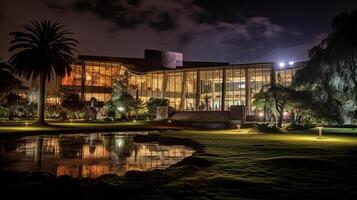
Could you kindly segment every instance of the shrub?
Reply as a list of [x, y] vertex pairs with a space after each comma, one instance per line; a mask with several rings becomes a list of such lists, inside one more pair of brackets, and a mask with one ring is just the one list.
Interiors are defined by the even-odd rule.
[[282, 128], [277, 127], [276, 124], [267, 123], [264, 123], [260, 124], [256, 124], [255, 129], [256, 129], [260, 132], [265, 133], [280, 133], [284, 132]]
[[151, 115], [155, 115], [156, 113], [157, 107], [160, 106], [168, 106], [169, 102], [169, 100], [168, 99], [156, 98], [150, 98], [146, 104], [147, 106], [148, 114]]
[[7, 117], [8, 115], [8, 109], [2, 106], [0, 106], [0, 117]]

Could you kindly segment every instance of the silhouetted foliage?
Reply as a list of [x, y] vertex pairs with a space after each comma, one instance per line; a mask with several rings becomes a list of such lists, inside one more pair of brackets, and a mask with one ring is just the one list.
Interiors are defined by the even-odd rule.
[[28, 88], [24, 86], [23, 87], [22, 81], [17, 78], [12, 74], [10, 66], [0, 61], [0, 100], [5, 96], [11, 92], [12, 92], [15, 90], [24, 90]]
[[80, 98], [79, 94], [72, 91], [67, 91], [65, 92], [64, 93], [62, 97], [61, 95], [61, 108], [62, 108], [69, 114], [71, 118], [79, 118], [78, 112], [80, 112], [83, 110], [84, 106], [84, 105]]
[[156, 98], [150, 98], [146, 104], [148, 111], [149, 115], [153, 115], [152, 116], [156, 114], [157, 108], [159, 106], [168, 106], [169, 104], [169, 103], [168, 99]]
[[40, 82], [39, 103], [38, 102], [37, 121], [38, 124], [44, 124], [45, 85], [47, 80], [50, 80], [55, 75], [62, 77], [70, 74], [71, 68], [70, 63], [72, 62], [78, 41], [68, 36], [73, 33], [63, 29], [64, 27], [58, 23], [53, 23], [47, 20], [43, 20], [41, 21], [33, 21], [24, 26], [24, 32], [12, 32], [13, 39], [9, 51], [14, 52], [9, 61], [13, 68], [14, 73], [27, 79], [35, 79], [39, 78]]
[[[350, 13], [342, 13], [334, 18], [331, 25], [332, 29], [332, 32], [316, 46], [309, 51], [309, 55], [310, 59], [307, 63], [305, 67], [298, 71], [294, 79], [294, 84], [301, 88], [307, 89], [313, 91], [315, 100], [320, 102], [320, 105], [324, 105], [328, 108], [333, 108], [335, 113], [331, 116], [330, 112], [325, 112], [321, 113], [321, 117], [330, 116], [328, 121], [338, 123], [342, 123], [342, 115], [348, 115], [352, 116], [357, 108], [357, 22], [357, 10]], [[337, 114], [341, 114], [338, 118]], [[319, 108], [326, 111], [321, 107]]]
[[4, 104], [2, 104], [8, 108], [8, 116], [9, 120], [13, 120], [13, 118], [18, 114], [16, 113], [20, 110], [24, 111], [24, 106], [26, 103], [26, 99], [17, 94], [13, 93], [9, 93], [5, 98], [6, 99]]

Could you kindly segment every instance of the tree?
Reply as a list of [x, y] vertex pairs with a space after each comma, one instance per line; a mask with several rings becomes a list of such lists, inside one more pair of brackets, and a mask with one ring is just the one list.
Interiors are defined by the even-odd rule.
[[115, 106], [116, 106], [117, 110], [121, 113], [123, 117], [127, 119], [127, 115], [132, 111], [135, 106], [135, 100], [133, 96], [129, 93], [129, 83], [130, 75], [127, 71], [123, 74], [119, 75], [115, 81], [113, 82], [112, 101]]
[[3, 62], [0, 61], [0, 99], [4, 97], [15, 90], [24, 90], [28, 88], [24, 86], [23, 87], [22, 81], [21, 81], [13, 75], [11, 71], [11, 67]]
[[152, 97], [147, 101], [146, 105], [149, 115], [155, 116], [153, 115], [155, 115], [157, 111], [157, 107], [160, 106], [167, 106], [169, 105], [169, 101], [168, 99], [156, 98], [152, 98]]
[[263, 109], [264, 113], [264, 117], [263, 121], [267, 121], [265, 120], [272, 121], [276, 121], [276, 114], [275, 105], [273, 100], [271, 97], [269, 92], [268, 91], [270, 86], [268, 85], [266, 85], [261, 88], [260, 92], [255, 94], [254, 97], [253, 105], [259, 109]]
[[[339, 113], [346, 115], [352, 115], [357, 108], [357, 23], [357, 10], [350, 13], [342, 13], [334, 18], [331, 25], [332, 28], [332, 32], [316, 46], [309, 51], [309, 55], [310, 59], [304, 68], [298, 71], [295, 77], [294, 82], [295, 85], [307, 87], [316, 93], [315, 98], [320, 100], [322, 105], [326, 105], [328, 107], [339, 107]], [[337, 116], [333, 116], [338, 124], [340, 120]]]
[[142, 99], [138, 98], [137, 97], [134, 101], [133, 108], [133, 110], [137, 119], [138, 119], [139, 113], [139, 112], [145, 108], [145, 103]]
[[66, 112], [70, 114], [71, 116], [71, 118], [79, 118], [78, 114], [77, 113], [81, 111], [84, 107], [84, 105], [80, 98], [79, 94], [72, 91], [67, 91], [66, 93], [65, 91], [61, 98], [61, 107], [66, 110]]
[[310, 98], [310, 94], [304, 91], [298, 91], [293, 89], [293, 88], [280, 85], [267, 85], [262, 88], [260, 92], [254, 96], [254, 100], [253, 105], [262, 107], [265, 109], [269, 109], [274, 114], [274, 118], [277, 119], [277, 126], [281, 129], [284, 115], [284, 112], [289, 112], [294, 116], [299, 113], [299, 109], [303, 107], [307, 107]]
[[321, 64], [325, 71], [335, 73], [339, 76], [340, 80], [341, 80], [342, 86], [346, 93], [352, 94], [350, 97], [357, 101], [357, 36], [357, 10], [355, 10], [349, 14], [350, 13], [343, 13], [337, 16], [333, 19], [331, 27], [333, 31], [322, 41], [320, 45], [324, 48], [324, 53]]
[[117, 109], [113, 102], [111, 100], [107, 102], [106, 102], [103, 107], [105, 114], [108, 118], [114, 120], [115, 118]]
[[17, 94], [11, 93], [6, 96], [6, 101], [4, 105], [8, 108], [8, 114], [9, 120], [14, 120], [12, 119], [16, 116], [16, 112], [26, 103], [26, 99]]
[[34, 89], [36, 88], [32, 88], [26, 92], [26, 101], [27, 99], [26, 107], [26, 117], [33, 116], [34, 116], [36, 106], [38, 102], [39, 95], [38, 90]]
[[33, 21], [24, 26], [24, 32], [13, 32], [9, 34], [14, 37], [11, 43], [10, 52], [15, 52], [10, 58], [9, 62], [13, 67], [13, 72], [18, 75], [23, 77], [28, 80], [31, 79], [35, 79], [39, 78], [39, 98], [36, 124], [41, 125], [45, 124], [44, 117], [45, 93], [45, 88], [46, 80], [51, 80], [55, 74], [56, 76], [62, 77], [71, 72], [71, 65], [78, 42], [78, 41], [68, 36], [73, 34], [67, 30], [64, 30], [64, 27], [58, 23], [53, 23], [47, 20], [40, 21]]

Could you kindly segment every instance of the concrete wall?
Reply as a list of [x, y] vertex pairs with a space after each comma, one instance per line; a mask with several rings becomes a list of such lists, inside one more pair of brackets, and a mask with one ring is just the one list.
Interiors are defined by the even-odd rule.
[[187, 121], [229, 121], [230, 119], [230, 111], [186, 111], [184, 112], [174, 112], [172, 116], [171, 117], [172, 120]]

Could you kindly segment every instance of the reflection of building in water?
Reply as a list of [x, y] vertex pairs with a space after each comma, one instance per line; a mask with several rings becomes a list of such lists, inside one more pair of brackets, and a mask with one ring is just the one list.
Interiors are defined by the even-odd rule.
[[192, 155], [193, 150], [180, 146], [169, 146], [159, 145], [155, 143], [134, 143], [132, 136], [105, 136], [98, 134], [93, 134], [89, 135], [75, 135], [29, 138], [23, 140], [16, 145], [18, 145], [13, 154], [6, 152], [4, 153], [20, 158], [14, 165], [16, 170], [25, 171], [33, 171], [38, 170], [59, 175], [67, 175], [75, 177], [89, 177], [94, 178], [104, 174], [112, 173], [121, 175], [128, 171], [136, 170], [141, 171], [166, 168], [188, 156]]
[[127, 158], [125, 168], [127, 169], [124, 171], [134, 171], [132, 170], [141, 171], [146, 171], [156, 169], [162, 169], [168, 167], [173, 164], [181, 160], [186, 157], [191, 156], [193, 152], [187, 149], [174, 146], [164, 146], [156, 144], [135, 144], [135, 149], [129, 158]]

